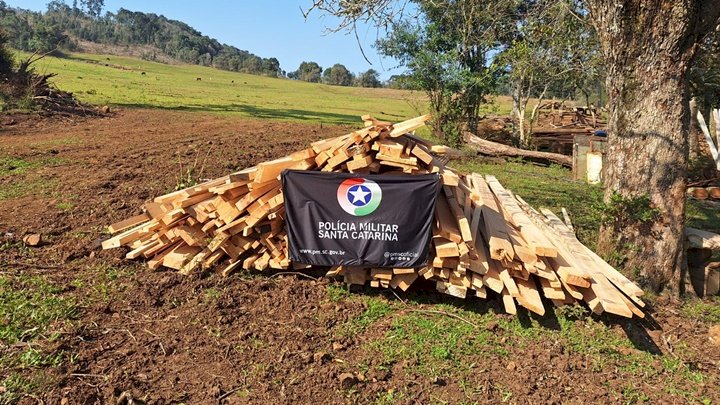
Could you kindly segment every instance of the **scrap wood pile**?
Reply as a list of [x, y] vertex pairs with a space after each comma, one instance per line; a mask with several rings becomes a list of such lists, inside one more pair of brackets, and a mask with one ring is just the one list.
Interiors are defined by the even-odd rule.
[[38, 55], [37, 51], [28, 58], [19, 62], [18, 67], [8, 74], [1, 86], [3, 91], [9, 95], [11, 100], [19, 100], [29, 97], [32, 103], [40, 108], [42, 113], [56, 115], [74, 116], [78, 115], [85, 116], [100, 115], [100, 110], [94, 107], [83, 104], [71, 93], [57, 88], [50, 80], [57, 75], [54, 73], [38, 74], [32, 65], [49, 54]]
[[437, 290], [456, 297], [476, 296], [485, 298], [490, 290], [500, 295], [508, 313], [516, 313], [516, 303], [540, 315], [545, 312], [542, 295], [558, 307], [584, 300], [595, 313], [608, 312], [628, 317], [643, 316], [642, 290], [575, 239], [572, 228], [548, 211], [538, 212], [503, 187], [494, 177], [475, 174], [464, 176], [446, 165], [448, 159], [440, 154], [445, 148], [430, 143], [411, 133], [430, 117], [423, 116], [397, 124], [384, 123], [365, 115], [366, 127], [343, 136], [312, 143], [310, 148], [213, 180], [159, 197], [145, 204], [144, 213], [112, 225], [108, 229], [118, 234], [103, 242], [104, 249], [128, 246], [128, 259], [145, 258], [151, 270], [163, 266], [187, 274], [215, 266], [224, 276], [235, 270], [301, 269], [309, 267], [289, 260], [285, 216], [280, 174], [286, 169], [367, 174], [416, 174], [439, 173], [443, 185], [436, 202], [431, 254], [426, 267], [413, 269], [332, 267], [326, 275], [343, 277], [345, 283], [406, 290], [413, 284], [434, 284]]
[[562, 109], [540, 110], [537, 120], [532, 128], [533, 140], [536, 146], [550, 146], [550, 150], [554, 152], [572, 154], [571, 146], [573, 142], [575, 135], [583, 135], [592, 136], [598, 130], [605, 130], [608, 123], [599, 117], [595, 109], [591, 107], [576, 107], [571, 109]]

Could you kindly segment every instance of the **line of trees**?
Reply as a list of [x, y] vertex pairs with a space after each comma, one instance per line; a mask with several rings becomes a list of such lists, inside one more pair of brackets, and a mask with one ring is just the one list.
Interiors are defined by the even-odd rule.
[[108, 12], [102, 15], [105, 0], [74, 0], [71, 5], [59, 0], [50, 1], [44, 13], [8, 7], [4, 0], [0, 0], [0, 29], [6, 32], [9, 46], [20, 50], [43, 53], [62, 50], [77, 50], [76, 39], [102, 44], [151, 47], [142, 58], [159, 61], [163, 55], [182, 62], [214, 67], [225, 70], [276, 77], [284, 77], [311, 82], [343, 86], [382, 87], [378, 72], [372, 68], [356, 75], [339, 63], [323, 70], [316, 62], [304, 62], [294, 71], [286, 73], [281, 67], [277, 57], [263, 58], [205, 36], [185, 23], [150, 13], [136, 12], [121, 8], [115, 13]]
[[116, 13], [107, 12], [102, 16], [103, 0], [75, 0], [71, 6], [60, 0], [53, 0], [48, 5], [47, 11], [43, 13], [8, 7], [4, 1], [0, 0], [0, 28], [5, 31], [9, 39], [8, 45], [14, 48], [27, 51], [49, 52], [58, 49], [76, 50], [75, 39], [110, 45], [148, 46], [157, 51], [148, 51], [143, 58], [154, 60], [162, 54], [182, 62], [253, 74], [281, 77], [285, 74], [276, 58], [263, 58], [241, 49], [225, 44], [202, 34], [185, 23], [151, 13], [135, 12], [122, 8]]
[[297, 70], [288, 73], [287, 77], [291, 79], [300, 80], [315, 83], [321, 83], [340, 86], [373, 87], [382, 87], [383, 85], [379, 78], [379, 74], [375, 69], [370, 69], [357, 75], [353, 74], [343, 65], [339, 63], [325, 69], [315, 62], [309, 62], [303, 61], [299, 66]]

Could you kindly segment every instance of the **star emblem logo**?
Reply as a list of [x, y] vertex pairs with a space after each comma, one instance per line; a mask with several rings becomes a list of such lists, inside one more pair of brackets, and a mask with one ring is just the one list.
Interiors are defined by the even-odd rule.
[[372, 196], [371, 191], [366, 187], [362, 185], [356, 185], [351, 187], [348, 191], [348, 199], [350, 203], [356, 206], [363, 206], [369, 203]]

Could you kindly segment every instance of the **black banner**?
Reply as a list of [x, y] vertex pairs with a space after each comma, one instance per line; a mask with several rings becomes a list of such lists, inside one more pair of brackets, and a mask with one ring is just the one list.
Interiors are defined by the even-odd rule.
[[341, 265], [379, 267], [410, 268], [424, 266], [427, 262], [436, 198], [440, 187], [439, 176], [435, 174], [423, 175], [363, 175], [287, 170], [282, 173], [282, 181], [290, 256], [291, 261], [306, 264], [328, 266]]

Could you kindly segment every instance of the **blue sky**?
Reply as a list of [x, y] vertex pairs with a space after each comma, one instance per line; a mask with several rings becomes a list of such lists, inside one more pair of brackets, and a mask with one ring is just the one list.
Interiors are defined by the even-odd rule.
[[[395, 61], [381, 58], [372, 46], [378, 36], [374, 27], [365, 27], [358, 30], [363, 48], [372, 65], [365, 61], [354, 36], [343, 32], [326, 34], [325, 27], [335, 25], [336, 19], [315, 13], [305, 20], [301, 11], [311, 5], [311, 0], [241, 0], [237, 1], [223, 0], [214, 1], [180, 0], [167, 1], [137, 0], [105, 0], [105, 11], [116, 12], [120, 7], [135, 11], [151, 12], [185, 22], [204, 34], [262, 57], [277, 57], [284, 71], [295, 71], [302, 61], [315, 61], [325, 68], [341, 62], [351, 71], [357, 73], [372, 68], [380, 72], [381, 79], [385, 80], [393, 74], [402, 73], [403, 69], [396, 67]], [[49, 0], [6, 0], [7, 5], [38, 11], [44, 11]]]

